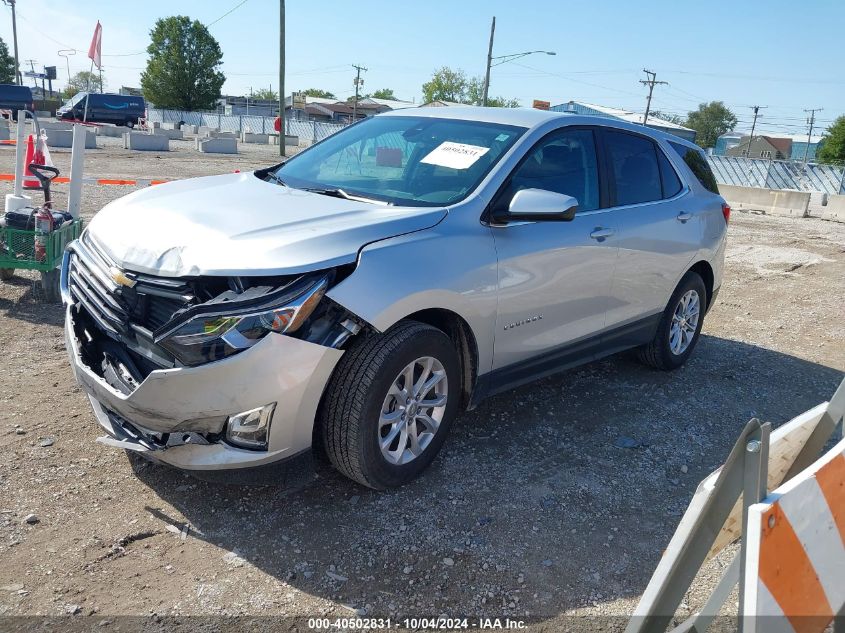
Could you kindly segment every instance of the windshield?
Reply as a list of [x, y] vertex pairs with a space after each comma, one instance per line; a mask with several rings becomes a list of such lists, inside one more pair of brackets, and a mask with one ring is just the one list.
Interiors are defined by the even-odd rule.
[[75, 95], [70, 99], [65, 102], [63, 107], [68, 108], [72, 107], [84, 99], [84, 98], [87, 93], [81, 92]]
[[400, 205], [421, 206], [441, 206], [458, 202], [470, 193], [526, 129], [521, 127], [471, 121], [408, 116], [372, 117], [336, 133], [321, 143], [289, 160], [275, 171], [275, 176], [287, 185], [296, 188], [335, 191], [339, 189], [346, 194]]

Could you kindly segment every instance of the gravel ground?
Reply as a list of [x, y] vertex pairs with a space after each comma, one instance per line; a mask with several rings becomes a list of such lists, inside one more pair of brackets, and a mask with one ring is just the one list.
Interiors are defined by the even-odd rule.
[[[271, 487], [249, 489], [204, 483], [163, 467], [130, 463], [124, 453], [93, 443], [99, 432], [84, 394], [76, 387], [63, 350], [61, 308], [43, 303], [32, 273], [0, 284], [0, 408], [0, 615], [98, 615], [118, 631], [126, 615], [142, 616], [140, 623], [159, 628], [193, 615], [312, 616], [451, 616], [525, 619], [533, 630], [571, 629], [573, 615], [588, 616], [588, 628], [623, 629], [698, 482], [721, 463], [746, 420], [755, 416], [778, 425], [829, 397], [842, 378], [845, 365], [843, 306], [845, 270], [845, 225], [813, 219], [801, 220], [735, 213], [730, 226], [726, 278], [695, 353], [686, 367], [669, 374], [646, 369], [625, 353], [495, 397], [458, 420], [440, 458], [419, 480], [399, 490], [376, 494], [330, 472], [306, 489], [286, 495]], [[174, 178], [251, 169], [275, 162], [277, 148], [242, 145], [238, 157], [199, 155], [188, 142], [173, 142], [170, 154], [131, 153], [102, 138], [103, 149], [88, 152], [86, 173], [98, 177]], [[726, 553], [706, 566], [681, 609], [683, 614], [700, 606], [728, 560]], [[132, 188], [85, 186], [85, 216]], [[0, 172], [12, 171], [13, 149], [0, 147]], [[54, 151], [55, 162], [65, 171], [70, 154]]]

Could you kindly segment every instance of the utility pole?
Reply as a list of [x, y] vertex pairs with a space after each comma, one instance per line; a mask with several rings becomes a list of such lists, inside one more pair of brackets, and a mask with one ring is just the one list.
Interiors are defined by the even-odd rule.
[[809, 148], [811, 142], [812, 132], [814, 127], [815, 119], [815, 113], [824, 109], [822, 108], [814, 108], [812, 109], [805, 109], [804, 112], [809, 112], [810, 116], [807, 121], [809, 126], [808, 138], [803, 161], [806, 166], [808, 160]]
[[35, 64], [37, 60], [29, 59], [30, 60], [25, 60], [25, 63], [29, 64], [31, 68], [32, 78], [33, 82], [33, 86], [37, 88], [37, 78], [36, 80], [35, 75], [34, 64]]
[[285, 135], [286, 131], [285, 118], [285, 97], [284, 93], [285, 59], [285, 0], [280, 0], [279, 8], [280, 14], [280, 29], [279, 52], [279, 114], [280, 118], [279, 147], [280, 156], [284, 158], [286, 150]]
[[642, 71], [647, 75], [648, 79], [646, 80], [640, 80], [640, 83], [649, 87], [646, 110], [643, 119], [643, 125], [646, 125], [650, 111], [650, 105], [651, 103], [653, 90], [655, 85], [668, 85], [668, 82], [664, 81], [656, 81], [656, 72], [645, 69]]
[[6, 5], [11, 6], [13, 38], [13, 44], [15, 64], [15, 81], [18, 85], [22, 85], [22, 80], [19, 62], [18, 44], [16, 24], [16, 0], [2, 0]]
[[764, 109], [768, 106], [753, 105], [755, 106], [751, 106], [754, 114], [753, 119], [749, 142], [748, 143], [744, 153], [746, 158], [749, 156], [750, 149], [754, 139], [754, 132], [756, 127], [756, 123], [758, 115], [760, 109]]
[[356, 77], [354, 81], [355, 87], [355, 95], [353, 105], [353, 113], [352, 122], [354, 123], [357, 118], [357, 108], [359, 93], [359, 88], [364, 82], [360, 77], [361, 71], [366, 72], [368, 69], [362, 66], [353, 64], [352, 67], [357, 70]]
[[488, 95], [489, 89], [491, 68], [496, 18], [495, 15], [492, 19], [489, 43], [485, 77], [483, 88], [482, 106], [486, 107], [488, 104]]

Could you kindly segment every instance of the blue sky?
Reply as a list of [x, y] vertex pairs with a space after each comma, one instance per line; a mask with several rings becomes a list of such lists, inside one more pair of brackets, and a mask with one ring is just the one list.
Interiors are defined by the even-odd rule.
[[[845, 111], [845, 54], [841, 48], [845, 3], [841, 0], [668, 1], [540, 2], [431, 0], [420, 2], [370, 0], [358, 3], [287, 0], [287, 91], [316, 87], [328, 89], [343, 99], [353, 93], [353, 62], [366, 66], [364, 92], [389, 87], [401, 98], [420, 101], [422, 85], [436, 68], [447, 65], [474, 75], [483, 75], [491, 16], [497, 16], [494, 56], [541, 48], [557, 52], [557, 56], [535, 55], [493, 69], [490, 94], [517, 98], [528, 107], [534, 98], [559, 103], [572, 99], [643, 111], [646, 89], [639, 82], [644, 67], [655, 71], [671, 85], [656, 87], [653, 108], [683, 115], [703, 100], [724, 100], [738, 115], [741, 130], [750, 127], [751, 104], [768, 105], [757, 128], [768, 132], [805, 133], [805, 108], [825, 108], [817, 117], [822, 127]], [[275, 0], [249, 0], [222, 18], [242, 0], [125, 2], [18, 0], [20, 58], [37, 60], [36, 66], [58, 64], [60, 78], [66, 77], [65, 60], [57, 55], [58, 48], [80, 49], [70, 60], [71, 73], [90, 67], [85, 55], [97, 18], [102, 22], [104, 65], [109, 88], [137, 84], [146, 58], [144, 51], [155, 18], [179, 13], [208, 24], [223, 48], [226, 94], [247, 94], [250, 88], [277, 86], [278, 4]], [[0, 4], [0, 37], [11, 43], [10, 9]]]

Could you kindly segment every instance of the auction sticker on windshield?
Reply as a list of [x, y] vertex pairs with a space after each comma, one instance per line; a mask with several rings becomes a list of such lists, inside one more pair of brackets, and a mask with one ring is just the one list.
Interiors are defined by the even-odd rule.
[[476, 161], [489, 151], [489, 148], [448, 141], [441, 144], [422, 159], [420, 162], [455, 169], [466, 169], [473, 165]]

